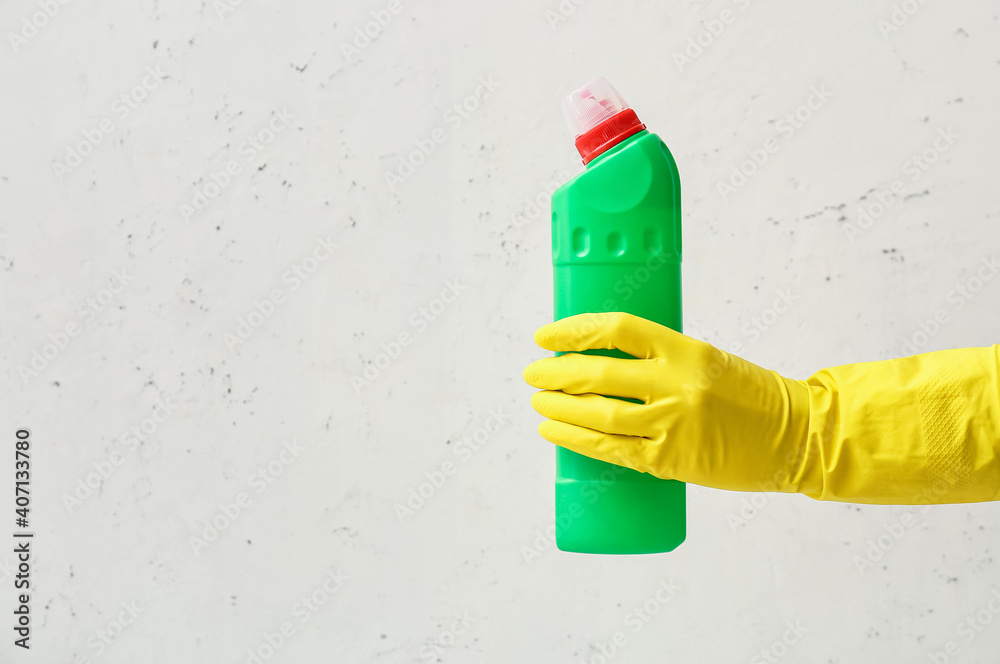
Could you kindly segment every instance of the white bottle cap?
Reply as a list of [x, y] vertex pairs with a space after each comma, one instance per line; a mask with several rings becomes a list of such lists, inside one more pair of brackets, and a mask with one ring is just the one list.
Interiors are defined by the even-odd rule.
[[598, 78], [578, 89], [563, 99], [562, 106], [567, 123], [575, 138], [581, 135], [623, 110], [630, 107], [610, 83], [603, 78]]

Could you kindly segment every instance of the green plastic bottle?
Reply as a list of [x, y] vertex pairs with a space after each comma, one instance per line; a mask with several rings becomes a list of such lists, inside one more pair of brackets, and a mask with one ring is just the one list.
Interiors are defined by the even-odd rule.
[[[681, 282], [681, 192], [677, 166], [665, 143], [656, 135], [649, 132], [609, 82], [599, 78], [569, 95], [562, 105], [587, 169], [552, 193], [552, 234], [554, 277], [554, 315], [556, 320], [580, 313], [624, 311], [682, 331]], [[563, 551], [600, 554], [632, 554], [670, 552], [683, 542], [686, 534], [685, 484], [605, 463], [557, 446], [556, 513], [556, 545]], [[628, 358], [623, 352], [602, 350], [589, 352]]]

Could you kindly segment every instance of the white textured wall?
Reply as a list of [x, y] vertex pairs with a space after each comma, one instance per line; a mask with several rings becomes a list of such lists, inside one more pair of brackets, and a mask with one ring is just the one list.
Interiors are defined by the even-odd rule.
[[[646, 557], [589, 557], [550, 551], [525, 559], [552, 519], [553, 449], [537, 436], [521, 368], [541, 354], [530, 334], [551, 315], [547, 212], [522, 225], [511, 220], [552, 182], [581, 168], [558, 110], [561, 96], [597, 75], [607, 76], [673, 150], [683, 177], [686, 331], [798, 379], [826, 366], [902, 354], [903, 341], [943, 309], [947, 324], [916, 341], [920, 350], [995, 344], [999, 284], [988, 281], [970, 301], [956, 293], [997, 248], [1000, 38], [995, 2], [910, 2], [914, 15], [889, 33], [889, 0], [829, 2], [441, 2], [401, 0], [378, 38], [348, 59], [343, 48], [386, 2], [244, 2], [224, 12], [222, 2], [68, 2], [31, 38], [10, 40], [41, 6], [33, 0], [9, 0], [0, 11], [0, 167], [3, 417], [0, 509], [12, 511], [13, 431], [28, 426], [33, 435], [34, 624], [32, 662], [246, 662], [251, 648], [277, 662], [431, 662], [432, 642], [445, 662], [753, 662], [854, 662], [995, 662], [1000, 623], [990, 605], [1000, 520], [995, 504], [914, 509], [823, 504], [801, 496], [746, 495], [689, 487], [689, 540], [673, 554]], [[723, 198], [717, 185], [772, 136], [774, 152], [745, 184]], [[453, 472], [417, 512], [400, 521], [394, 506], [447, 463]], [[29, 660], [10, 645], [14, 590], [2, 570], [0, 662]], [[675, 55], [725, 11], [728, 22], [700, 56], [678, 68]], [[391, 187], [385, 174], [430, 136], [441, 141], [419, 167]], [[104, 119], [110, 133], [73, 169], [55, 168]], [[957, 137], [925, 172], [906, 164], [948, 129]], [[408, 344], [363, 387], [351, 382], [403, 333]], [[781, 119], [808, 100], [815, 86], [830, 95], [794, 132]], [[315, 611], [298, 603], [332, 572], [347, 578]], [[860, 236], [847, 232], [880, 194], [892, 204]], [[203, 210], [185, 211], [228, 164], [234, 174]], [[493, 91], [465, 118], [448, 111], [485, 81]], [[474, 451], [466, 443], [498, 410], [505, 422]], [[244, 141], [271, 123], [279, 130], [261, 151]], [[191, 546], [215, 518], [225, 528], [204, 548]], [[286, 621], [294, 630], [272, 655], [267, 643]], [[781, 290], [795, 301], [774, 319], [767, 312]], [[279, 302], [266, 318], [250, 314], [277, 289]], [[45, 345], [71, 322], [77, 325], [62, 349]], [[118, 634], [122, 602], [141, 614]], [[646, 622], [630, 612], [647, 602], [659, 611]], [[119, 100], [147, 79], [132, 109]], [[256, 469], [269, 465], [282, 475], [267, 484]], [[242, 501], [231, 524], [219, 507]], [[128, 285], [105, 292], [117, 270]]]

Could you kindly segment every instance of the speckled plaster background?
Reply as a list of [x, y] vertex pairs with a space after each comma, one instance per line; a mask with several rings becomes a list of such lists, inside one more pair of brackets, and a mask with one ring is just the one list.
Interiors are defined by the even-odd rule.
[[[795, 378], [832, 365], [935, 349], [996, 344], [999, 285], [989, 264], [997, 250], [1000, 71], [1000, 10], [991, 2], [713, 0], [705, 2], [354, 2], [11, 0], [0, 9], [0, 269], [3, 437], [0, 548], [0, 661], [61, 663], [290, 662], [995, 662], [1000, 639], [999, 511], [995, 504], [917, 508], [822, 504], [801, 496], [730, 493], [690, 486], [688, 542], [671, 555], [615, 558], [562, 554], [551, 547], [554, 450], [539, 437], [520, 369], [541, 354], [530, 333], [552, 316], [546, 195], [581, 167], [558, 108], [562, 96], [595, 76], [606, 76], [671, 147], [681, 170], [684, 196], [685, 331]], [[13, 647], [13, 435], [19, 426], [32, 430], [32, 651]]]

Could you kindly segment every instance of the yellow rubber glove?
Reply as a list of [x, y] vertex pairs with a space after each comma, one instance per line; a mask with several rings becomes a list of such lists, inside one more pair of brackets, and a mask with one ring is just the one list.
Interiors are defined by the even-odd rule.
[[[580, 314], [542, 327], [535, 334], [535, 341], [545, 349], [570, 353], [534, 362], [523, 371], [526, 382], [543, 390], [532, 397], [532, 406], [547, 419], [538, 427], [543, 438], [579, 453], [664, 478], [728, 490], [800, 492], [815, 499], [884, 504], [928, 504], [1000, 500], [1000, 346], [935, 351], [909, 357], [833, 367], [816, 372], [806, 380], [792, 380], [654, 322], [623, 313]], [[582, 354], [577, 351], [616, 348], [638, 358], [634, 360]], [[636, 403], [601, 395], [636, 399]]]

